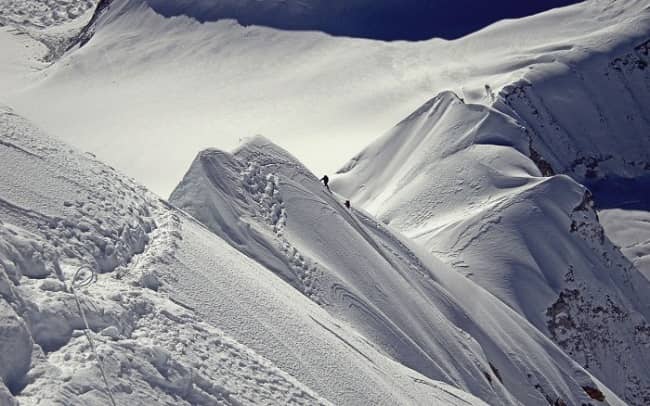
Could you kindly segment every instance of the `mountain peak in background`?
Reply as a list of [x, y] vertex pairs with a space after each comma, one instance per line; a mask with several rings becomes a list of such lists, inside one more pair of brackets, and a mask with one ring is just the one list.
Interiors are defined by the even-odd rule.
[[575, 0], [542, 0], [526, 1], [498, 0], [487, 2], [478, 2], [471, 0], [384, 0], [380, 1], [368, 0], [201, 0], [178, 1], [162, 0], [147, 0], [153, 9], [166, 16], [186, 15], [203, 22], [224, 19], [234, 19], [243, 25], [258, 25], [287, 30], [299, 30], [322, 31], [332, 35], [384, 40], [424, 40], [434, 38], [455, 39], [473, 32], [502, 19], [517, 18], [579, 2]]

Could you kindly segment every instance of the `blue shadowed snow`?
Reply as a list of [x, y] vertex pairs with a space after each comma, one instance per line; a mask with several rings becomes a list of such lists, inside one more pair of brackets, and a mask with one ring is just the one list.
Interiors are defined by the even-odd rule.
[[296, 1], [264, 0], [192, 0], [186, 1], [146, 0], [156, 11], [165, 16], [187, 15], [203, 22], [231, 18], [244, 25], [259, 25], [290, 30], [319, 30], [335, 35], [387, 40], [422, 40], [436, 37], [453, 39], [465, 36], [501, 19], [522, 17], [555, 8], [580, 2], [575, 0], [495, 0], [491, 1], [477, 0], [348, 0], [344, 2], [330, 0]]

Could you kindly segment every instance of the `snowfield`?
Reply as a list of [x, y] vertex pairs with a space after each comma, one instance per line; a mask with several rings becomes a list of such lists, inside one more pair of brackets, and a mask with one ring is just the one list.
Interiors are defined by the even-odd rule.
[[[255, 405], [259, 404], [414, 405], [650, 405], [650, 195], [650, 6], [643, 0], [592, 0], [522, 19], [502, 21], [455, 41], [387, 42], [332, 36], [316, 31], [286, 31], [217, 19], [234, 13], [239, 20], [298, 16], [296, 22], [313, 25], [312, 17], [330, 18], [319, 1], [260, 2], [137, 0], [0, 1], [0, 405]], [[324, 172], [332, 176], [328, 189], [318, 180]]]

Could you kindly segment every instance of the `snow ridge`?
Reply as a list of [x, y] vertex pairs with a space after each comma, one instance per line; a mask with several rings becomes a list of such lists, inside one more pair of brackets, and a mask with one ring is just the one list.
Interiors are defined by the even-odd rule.
[[[3, 109], [0, 119], [3, 200], [0, 215], [0, 329], [4, 338], [0, 347], [1, 367], [0, 403], [4, 405], [54, 403], [94, 405], [107, 404], [111, 392], [116, 404], [142, 405], [154, 403], [239, 405], [245, 404], [329, 404], [300, 383], [248, 348], [229, 338], [177, 301], [157, 291], [174, 280], [160, 273], [160, 265], [174, 262], [174, 253], [182, 239], [181, 214], [137, 184], [97, 161], [43, 135], [9, 110]], [[73, 289], [75, 272], [79, 266], [89, 267], [89, 280]], [[49, 187], [58, 191], [45, 200], [42, 193], [51, 193]], [[105, 373], [109, 392], [99, 377]], [[30, 177], [30, 182], [24, 182], [22, 176]]]
[[[117, 404], [243, 405], [262, 404], [330, 404], [327, 399], [340, 404], [412, 405], [432, 400], [445, 405], [484, 405], [479, 399], [449, 385], [431, 379], [392, 360], [344, 322], [334, 318], [288, 284], [226, 243], [193, 219], [109, 167], [45, 135], [5, 107], [0, 116], [0, 192], [5, 202], [0, 213], [0, 326], [0, 377], [0, 400], [3, 405], [55, 403], [78, 405], [104, 405], [110, 402], [99, 365], [104, 369], [110, 390]], [[80, 308], [67, 284], [82, 265], [94, 269], [94, 283], [76, 289]], [[262, 194], [273, 200], [274, 178], [261, 176]], [[232, 183], [243, 189], [241, 174], [245, 167], [232, 167]], [[275, 235], [265, 216], [257, 232]], [[269, 208], [252, 199], [247, 201], [257, 214]], [[234, 237], [238, 228], [226, 228]], [[278, 249], [277, 259], [287, 259]], [[85, 334], [92, 338], [94, 352]]]
[[[650, 285], [635, 266], [611, 242], [600, 225], [592, 197], [579, 182], [607, 182], [619, 179], [644, 179], [648, 172], [648, 117], [643, 107], [649, 95], [645, 40], [624, 58], [613, 58], [608, 54], [589, 57], [571, 64], [554, 61], [548, 70], [529, 73], [491, 98], [491, 107], [468, 104], [447, 92], [441, 93], [351, 160], [333, 181], [334, 189], [437, 254], [518, 311], [631, 404], [646, 404], [650, 382], [645, 369]], [[616, 94], [626, 94], [618, 104], [608, 100]], [[623, 52], [632, 41], [614, 52]]]
[[[363, 212], [347, 209], [318, 182], [317, 178], [286, 152], [262, 137], [256, 137], [245, 143], [231, 154], [215, 150], [201, 151], [170, 200], [253, 259], [265, 264], [272, 258], [282, 258], [284, 266], [273, 270], [338, 319], [354, 327], [365, 339], [403, 364], [433, 379], [440, 380], [461, 388], [491, 403], [508, 404], [545, 404], [549, 401], [574, 403], [588, 396], [582, 386], [606, 389], [583, 370], [534, 328], [500, 301], [425, 253], [413, 249], [382, 224]], [[314, 263], [320, 272], [307, 288], [301, 283], [302, 261]], [[257, 230], [240, 235], [243, 239], [233, 239], [233, 229]], [[281, 217], [281, 233], [276, 233], [275, 223]], [[617, 397], [610, 392], [608, 402], [617, 403]], [[459, 99], [450, 96], [444, 100], [455, 104]], [[504, 341], [518, 343], [516, 350]], [[227, 214], [236, 206], [237, 216]], [[221, 220], [234, 219], [227, 226]], [[473, 298], [471, 304], [464, 299], [469, 295]], [[299, 252], [299, 261], [290, 261]], [[480, 311], [474, 301], [482, 303]], [[288, 246], [289, 261], [285, 260]], [[563, 371], [572, 370], [568, 377]]]

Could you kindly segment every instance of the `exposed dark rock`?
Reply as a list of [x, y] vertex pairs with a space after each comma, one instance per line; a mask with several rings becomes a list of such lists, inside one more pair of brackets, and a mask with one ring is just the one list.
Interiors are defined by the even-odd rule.
[[588, 395], [593, 399], [603, 402], [605, 398], [604, 394], [598, 389], [593, 387], [587, 386], [583, 386], [583, 388]]
[[498, 369], [490, 362], [489, 365], [493, 373], [498, 379], [503, 385], [503, 380]]

